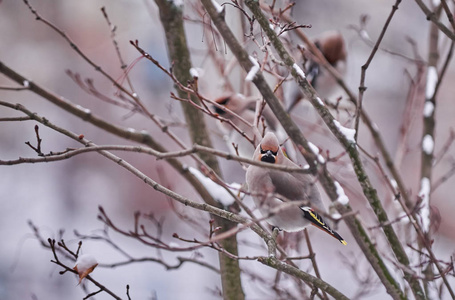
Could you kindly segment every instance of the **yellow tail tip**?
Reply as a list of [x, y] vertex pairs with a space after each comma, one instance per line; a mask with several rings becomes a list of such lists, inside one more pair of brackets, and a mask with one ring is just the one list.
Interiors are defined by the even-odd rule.
[[346, 246], [347, 244], [348, 243], [344, 240], [340, 240], [341, 243]]

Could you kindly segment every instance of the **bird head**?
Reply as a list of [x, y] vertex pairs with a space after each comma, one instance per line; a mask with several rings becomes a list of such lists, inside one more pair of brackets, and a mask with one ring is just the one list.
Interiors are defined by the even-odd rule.
[[284, 155], [280, 147], [277, 137], [273, 133], [269, 132], [264, 136], [261, 142], [256, 149], [253, 159], [265, 162], [274, 164], [278, 163]]
[[[231, 99], [231, 98], [230, 94], [229, 96], [224, 96], [219, 98], [215, 100], [216, 103], [221, 105], [227, 107], [228, 104]], [[227, 113], [224, 110], [216, 106], [214, 106], [214, 109], [216, 113], [222, 116]]]
[[[245, 96], [239, 93], [236, 94], [230, 93], [222, 96], [215, 100], [216, 103], [228, 109], [237, 114], [241, 114], [244, 110], [249, 109], [255, 109], [255, 102], [250, 99], [245, 98]], [[221, 116], [226, 117], [231, 116], [226, 111], [218, 106], [213, 106], [215, 112]]]
[[344, 40], [342, 35], [338, 32], [332, 31], [328, 31], [323, 34], [320, 38], [315, 41], [315, 43], [321, 51], [327, 60], [331, 65], [335, 67], [338, 63], [342, 61], [346, 61], [347, 54]]

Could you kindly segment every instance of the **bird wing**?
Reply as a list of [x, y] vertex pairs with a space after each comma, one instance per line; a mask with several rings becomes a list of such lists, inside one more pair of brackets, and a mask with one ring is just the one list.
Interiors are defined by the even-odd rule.
[[312, 209], [313, 208], [307, 207], [303, 207], [303, 206], [299, 208], [303, 211], [304, 215], [304, 218], [310, 221], [312, 225], [320, 229], [329, 234], [340, 241], [343, 245], [347, 245], [347, 243], [336, 231], [332, 230], [317, 212]]
[[305, 174], [300, 174], [284, 172], [280, 171], [270, 170], [269, 173], [270, 179], [272, 183], [275, 188], [275, 193], [279, 194], [290, 200], [299, 200], [297, 201], [307, 200], [314, 206], [319, 209], [324, 210], [324, 208], [320, 199], [320, 195], [314, 182], [311, 177]]

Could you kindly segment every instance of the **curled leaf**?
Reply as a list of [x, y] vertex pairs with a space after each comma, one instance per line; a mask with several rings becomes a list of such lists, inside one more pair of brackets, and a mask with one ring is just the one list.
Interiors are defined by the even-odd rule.
[[94, 270], [98, 264], [98, 263], [96, 259], [93, 255], [89, 254], [85, 254], [79, 256], [73, 269], [78, 273], [79, 277], [79, 283], [77, 284], [80, 284], [82, 280]]

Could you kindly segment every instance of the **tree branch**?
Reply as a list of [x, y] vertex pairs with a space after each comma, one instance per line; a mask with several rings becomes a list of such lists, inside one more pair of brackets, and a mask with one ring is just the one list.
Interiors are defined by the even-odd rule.
[[350, 299], [334, 288], [318, 278], [304, 272], [290, 265], [284, 263], [280, 261], [274, 257], [261, 257], [257, 260], [263, 264], [276, 269], [292, 276], [300, 279], [309, 284], [311, 284], [317, 287], [323, 291], [326, 292], [333, 297], [338, 300], [346, 300]]

